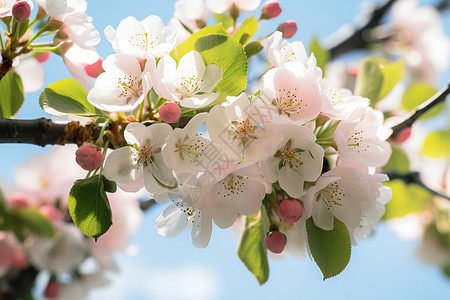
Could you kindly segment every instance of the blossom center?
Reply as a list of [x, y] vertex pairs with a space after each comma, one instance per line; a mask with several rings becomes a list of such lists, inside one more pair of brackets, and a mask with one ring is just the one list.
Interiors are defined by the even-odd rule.
[[327, 208], [330, 209], [334, 206], [342, 206], [342, 200], [346, 195], [344, 191], [339, 185], [337, 181], [335, 181], [328, 185], [322, 190], [320, 192], [316, 199], [316, 201], [322, 200]]
[[155, 36], [155, 38], [152, 34], [146, 33], [139, 33], [132, 36], [130, 37], [128, 41], [134, 47], [147, 51], [150, 49], [148, 48], [152, 49], [156, 46], [158, 40], [158, 36]]
[[297, 61], [297, 58], [294, 51], [293, 50], [287, 47], [283, 47], [281, 50], [282, 62], [285, 63], [293, 61]]
[[135, 98], [139, 98], [141, 95], [143, 90], [142, 85], [142, 80], [138, 80], [137, 76], [125, 75], [121, 76], [123, 77], [119, 77], [116, 87], [120, 90], [120, 96], [121, 96], [127, 99], [126, 103], [128, 104], [131, 100]]
[[[305, 150], [298, 148], [293, 148], [292, 145], [292, 139], [289, 139], [286, 144], [284, 148], [277, 151], [274, 156], [275, 157], [280, 159], [279, 168], [280, 169], [285, 166], [287, 165], [291, 168], [295, 168], [296, 169], [303, 165], [304, 163], [302, 160], [302, 153], [306, 151]], [[309, 152], [312, 157], [312, 154], [309, 150]]]
[[194, 94], [197, 93], [200, 87], [200, 83], [197, 75], [193, 75], [186, 77], [187, 76], [183, 76], [181, 79], [180, 86], [178, 90], [179, 93], [184, 97], [189, 97]]
[[139, 146], [136, 144], [133, 145], [133, 147], [136, 151], [136, 154], [135, 159], [137, 162], [138, 166], [146, 166], [153, 162], [154, 160], [154, 156], [152, 156], [156, 153], [159, 153], [161, 150], [160, 146], [154, 149], [151, 147], [151, 143], [150, 139], [147, 139], [145, 144]]
[[239, 121], [232, 121], [232, 131], [233, 129], [235, 135], [232, 140], [237, 139], [241, 140], [244, 144], [250, 139], [255, 139], [257, 138], [254, 133], [257, 128], [257, 125], [253, 125], [247, 118], [245, 121], [237, 122]]
[[272, 104], [277, 108], [279, 114], [286, 114], [289, 118], [291, 114], [297, 113], [302, 109], [307, 106], [307, 104], [303, 105], [303, 100], [297, 97], [297, 87], [293, 91], [284, 89], [279, 89], [276, 98], [272, 100]]
[[176, 143], [175, 145], [176, 149], [175, 152], [180, 152], [180, 157], [182, 160], [186, 159], [193, 163], [197, 161], [199, 156], [203, 155], [204, 149], [204, 143], [197, 135], [191, 138], [190, 137], [186, 135], [183, 141], [179, 138]]
[[239, 176], [231, 174], [230, 174], [218, 183], [221, 188], [218, 193], [218, 194], [223, 196], [223, 198], [231, 196], [236, 196], [243, 192], [243, 190], [245, 183], [242, 179], [244, 178], [243, 176]]

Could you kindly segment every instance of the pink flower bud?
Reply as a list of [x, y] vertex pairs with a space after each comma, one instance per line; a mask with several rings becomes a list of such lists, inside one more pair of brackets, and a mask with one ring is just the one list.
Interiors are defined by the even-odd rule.
[[265, 238], [264, 243], [267, 249], [272, 252], [277, 254], [281, 253], [284, 249], [286, 244], [286, 238], [284, 234], [278, 231], [274, 231], [276, 232], [272, 232]]
[[60, 210], [59, 211], [56, 207], [49, 205], [44, 205], [39, 208], [40, 213], [47, 217], [50, 221], [54, 223], [63, 221], [63, 216]]
[[96, 169], [101, 166], [104, 160], [104, 156], [100, 149], [95, 146], [89, 144], [85, 144], [78, 149], [75, 154], [76, 154], [76, 162], [84, 169], [88, 171], [92, 171]]
[[91, 77], [96, 78], [102, 73], [104, 72], [102, 65], [103, 60], [100, 58], [99, 60], [92, 64], [88, 65], [85, 66], [84, 69], [87, 75]]
[[278, 1], [269, 1], [265, 2], [262, 8], [262, 12], [261, 19], [271, 19], [276, 17], [279, 16], [282, 10]]
[[159, 110], [160, 119], [165, 122], [168, 123], [174, 123], [179, 120], [181, 113], [180, 107], [176, 104], [171, 102], [168, 102], [161, 106]]
[[9, 204], [12, 209], [25, 208], [29, 206], [29, 202], [27, 198], [23, 195], [18, 193], [15, 193], [9, 197]]
[[17, 252], [13, 254], [12, 261], [12, 266], [15, 268], [19, 269], [24, 268], [27, 264], [28, 263], [27, 256], [22, 252]]
[[59, 286], [55, 279], [51, 279], [48, 283], [44, 294], [46, 298], [51, 299], [56, 299], [59, 293]]
[[297, 24], [296, 22], [292, 20], [289, 20], [285, 22], [281, 24], [280, 24], [277, 30], [281, 32], [282, 32], [282, 37], [285, 38], [289, 38], [293, 36], [297, 31]]
[[278, 209], [279, 213], [285, 223], [294, 223], [298, 221], [301, 217], [303, 212], [303, 208], [302, 206], [297, 200], [293, 199], [284, 199], [280, 204]]
[[29, 3], [24, 0], [20, 0], [15, 3], [14, 4], [12, 8], [12, 14], [15, 19], [20, 22], [23, 22], [29, 19], [31, 12], [31, 7]]
[[394, 143], [401, 144], [407, 140], [410, 137], [412, 129], [411, 127], [406, 127], [408, 128], [405, 128], [398, 133], [396, 138]]
[[34, 52], [32, 55], [39, 63], [43, 63], [47, 61], [50, 57], [51, 56], [50, 52]]

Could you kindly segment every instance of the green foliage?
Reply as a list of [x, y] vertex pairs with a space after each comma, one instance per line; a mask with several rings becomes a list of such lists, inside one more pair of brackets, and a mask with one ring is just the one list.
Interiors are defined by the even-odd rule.
[[69, 194], [69, 201], [68, 205], [70, 214], [75, 224], [83, 233], [96, 239], [105, 233], [109, 229], [112, 224], [112, 215], [110, 205], [107, 197], [106, 192], [114, 193], [117, 188], [115, 182], [108, 181], [103, 175], [97, 175], [81, 180], [75, 183]]
[[188, 52], [194, 50], [198, 51], [202, 56], [207, 65], [215, 64], [221, 68], [223, 72], [223, 76], [221, 81], [217, 85], [213, 91], [233, 96], [238, 96], [245, 89], [247, 82], [247, 76], [248, 64], [247, 57], [241, 44], [238, 42], [227, 33], [222, 24], [206, 27], [190, 36], [186, 41], [179, 45], [171, 52], [171, 56], [175, 58], [177, 62]]
[[11, 118], [20, 108], [23, 102], [24, 98], [24, 94], [22, 82], [21, 78], [18, 74], [11, 70], [12, 71], [7, 72], [5, 76], [0, 80], [0, 117], [7, 118]]
[[354, 94], [360, 96], [365, 97], [371, 100], [372, 107], [377, 101], [383, 84], [383, 74], [376, 59], [374, 57], [370, 57], [363, 60], [360, 65], [358, 72], [358, 76], [356, 81], [355, 90]]
[[12, 211], [12, 215], [15, 221], [18, 226], [22, 227], [23, 230], [28, 230], [34, 233], [45, 236], [52, 237], [55, 235], [55, 231], [51, 223], [47, 217], [41, 214], [38, 209], [30, 208], [21, 208]]
[[330, 54], [328, 50], [321, 46], [317, 38], [314, 38], [311, 42], [310, 46], [309, 47], [310, 53], [314, 53], [314, 55], [317, 61], [317, 66], [319, 66], [325, 73], [325, 69], [326, 65], [330, 59]]
[[433, 201], [433, 195], [422, 187], [416, 184], [406, 184], [401, 180], [397, 179], [383, 183], [392, 189], [393, 195], [391, 201], [387, 203], [386, 208], [386, 212], [384, 216], [383, 215], [383, 220], [388, 220], [394, 218], [399, 218], [411, 213], [416, 213], [424, 210], [427, 205]]
[[237, 251], [238, 256], [250, 271], [256, 278], [261, 285], [267, 281], [269, 276], [269, 269], [267, 257], [267, 251], [264, 243], [265, 235], [267, 231], [267, 225], [268, 221], [264, 213], [265, 208], [263, 206], [261, 213], [253, 216], [247, 216], [244, 229], [241, 236]]
[[245, 46], [256, 32], [258, 28], [258, 23], [254, 17], [249, 17], [242, 22], [239, 28], [235, 34], [233, 36], [234, 39], [238, 41], [241, 45]]
[[[433, 86], [428, 83], [424, 82], [415, 82], [410, 85], [405, 92], [402, 99], [401, 106], [404, 110], [410, 111], [414, 109], [421, 104], [433, 96], [437, 91]], [[444, 102], [438, 104], [423, 115], [418, 120], [424, 120], [438, 115], [444, 106]]]
[[344, 223], [335, 218], [334, 223], [334, 228], [328, 231], [320, 228], [315, 225], [312, 218], [309, 218], [306, 222], [306, 228], [310, 250], [315, 261], [321, 270], [325, 280], [341, 273], [346, 267], [350, 259], [351, 253], [351, 245], [348, 231]]
[[224, 28], [228, 28], [232, 26], [234, 26], [234, 22], [232, 18], [227, 14], [214, 14], [214, 18], [220, 23], [222, 23]]
[[108, 116], [88, 102], [87, 97], [88, 93], [75, 79], [67, 78], [53, 83], [43, 90], [39, 98], [39, 103], [42, 109], [47, 113], [59, 116], [70, 114], [82, 116], [93, 117], [97, 116], [104, 117]]
[[408, 157], [403, 149], [397, 146], [391, 144], [392, 152], [391, 156], [388, 162], [383, 168], [383, 172], [395, 172], [400, 174], [404, 174], [408, 173], [410, 168], [409, 164], [409, 160]]
[[427, 136], [425, 140], [421, 150], [424, 155], [433, 158], [446, 158], [450, 157], [450, 130], [444, 130], [442, 131], [437, 131], [433, 132]]
[[247, 58], [249, 58], [254, 55], [258, 54], [264, 47], [262, 45], [259, 41], [252, 41], [252, 42], [246, 45], [244, 49], [245, 52], [247, 56]]
[[381, 89], [378, 96], [378, 100], [384, 98], [394, 87], [404, 76], [404, 60], [399, 60], [399, 61], [387, 63], [388, 62], [381, 61], [380, 66], [381, 71], [383, 76], [383, 80]]

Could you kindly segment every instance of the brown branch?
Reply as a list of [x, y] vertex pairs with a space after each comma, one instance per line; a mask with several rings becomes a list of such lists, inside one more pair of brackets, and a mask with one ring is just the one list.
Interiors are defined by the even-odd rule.
[[420, 178], [420, 176], [419, 172], [412, 172], [404, 174], [397, 173], [393, 172], [387, 173], [387, 174], [390, 180], [393, 180], [398, 179], [403, 181], [408, 184], [412, 184], [413, 183], [418, 185], [422, 187], [431, 193], [446, 199], [450, 201], [450, 197], [437, 191], [432, 189], [425, 184], [423, 182]]
[[356, 49], [363, 49], [367, 47], [371, 43], [366, 37], [366, 32], [371, 29], [378, 25], [383, 17], [394, 3], [397, 1], [395, 0], [388, 0], [383, 4], [373, 10], [371, 14], [367, 15], [365, 20], [361, 22], [361, 24], [350, 33], [343, 36], [336, 42], [328, 48], [332, 60], [334, 58], [343, 54]]
[[420, 105], [415, 109], [408, 114], [402, 121], [392, 126], [391, 128], [393, 131], [391, 137], [396, 135], [404, 129], [412, 126], [415, 121], [425, 113], [438, 104], [445, 101], [446, 97], [450, 94], [450, 82], [445, 86], [438, 92], [429, 99]]
[[5, 119], [0, 117], [0, 143], [21, 143], [32, 144], [40, 146], [50, 145], [63, 145], [67, 143], [74, 143], [80, 146], [85, 142], [94, 142], [98, 139], [101, 129], [97, 124], [90, 124], [83, 126], [77, 121], [73, 121], [66, 124], [58, 124], [54, 123], [49, 119], [43, 118], [31, 120]]

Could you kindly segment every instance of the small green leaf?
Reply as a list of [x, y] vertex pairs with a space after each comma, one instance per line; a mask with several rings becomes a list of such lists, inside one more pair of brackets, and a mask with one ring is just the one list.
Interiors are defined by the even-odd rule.
[[264, 243], [265, 235], [267, 231], [262, 213], [252, 216], [247, 216], [244, 229], [241, 236], [237, 251], [239, 257], [249, 270], [256, 278], [261, 285], [267, 281], [269, 276], [269, 267], [267, 257], [267, 251]]
[[[433, 86], [428, 83], [424, 82], [415, 82], [410, 85], [405, 92], [402, 99], [401, 106], [404, 110], [411, 111], [424, 102], [433, 96], [437, 91]], [[444, 101], [431, 109], [419, 118], [419, 120], [424, 120], [438, 115], [444, 106]]]
[[39, 98], [39, 103], [42, 109], [47, 113], [59, 116], [69, 114], [92, 117], [97, 116], [108, 117], [105, 113], [93, 106], [87, 99], [88, 92], [75, 80], [70, 78], [67, 78], [53, 83], [43, 90]]
[[358, 72], [355, 88], [354, 94], [360, 96], [365, 97], [371, 100], [372, 107], [379, 99], [380, 92], [383, 84], [383, 74], [376, 59], [372, 57], [369, 57], [361, 62]]
[[12, 215], [14, 219], [16, 224], [20, 224], [23, 229], [27, 229], [37, 234], [52, 237], [55, 235], [55, 230], [52, 225], [49, 219], [40, 213], [39, 209], [25, 208], [19, 208], [21, 209], [16, 209], [12, 211]]
[[388, 220], [394, 218], [399, 218], [411, 213], [416, 213], [424, 210], [427, 205], [432, 202], [433, 198], [432, 194], [420, 186], [416, 184], [405, 184], [402, 180], [396, 179], [383, 183], [392, 189], [393, 195], [391, 201], [387, 203], [386, 208], [386, 212], [383, 217], [383, 220]]
[[450, 157], [450, 130], [445, 130], [443, 131], [437, 131], [433, 132], [426, 137], [423, 145], [421, 150], [424, 155], [433, 158], [446, 158]]
[[214, 18], [218, 21], [216, 22], [222, 23], [224, 28], [228, 28], [232, 26], [234, 26], [234, 22], [232, 18], [229, 15], [225, 14], [214, 14]]
[[24, 98], [24, 93], [23, 88], [22, 81], [19, 75], [12, 70], [7, 72], [5, 76], [0, 80], [0, 117], [7, 118], [11, 118], [20, 108], [23, 102]]
[[404, 174], [409, 172], [409, 161], [408, 157], [403, 149], [397, 146], [393, 145], [391, 145], [392, 151], [392, 153], [388, 162], [383, 168], [384, 173], [385, 172], [395, 172], [400, 174]]
[[237, 96], [244, 91], [247, 84], [247, 79], [248, 61], [242, 45], [229, 35], [221, 24], [211, 26], [206, 27], [190, 36], [186, 41], [179, 45], [171, 52], [171, 56], [175, 58], [177, 62], [186, 54], [190, 51], [195, 50], [199, 52], [207, 65], [214, 64], [220, 67], [224, 73], [222, 79], [212, 91], [232, 96]]
[[259, 41], [252, 41], [252, 42], [246, 45], [244, 49], [245, 52], [248, 58], [259, 53], [264, 47], [262, 45]]
[[251, 38], [256, 32], [258, 28], [258, 23], [254, 17], [249, 17], [242, 22], [239, 28], [233, 36], [234, 39], [238, 41], [241, 45], [245, 46]]
[[314, 38], [311, 42], [310, 47], [309, 45], [310, 53], [314, 53], [314, 55], [317, 61], [317, 66], [321, 68], [324, 72], [325, 70], [326, 65], [330, 59], [330, 55], [329, 51], [321, 46], [317, 38]]
[[380, 68], [383, 76], [383, 80], [382, 85], [378, 98], [381, 99], [385, 97], [394, 87], [404, 76], [404, 60], [397, 60], [399, 61], [386, 63], [380, 62]]
[[351, 253], [351, 245], [348, 231], [344, 223], [335, 218], [334, 221], [334, 228], [331, 230], [323, 230], [315, 225], [312, 218], [309, 218], [306, 222], [306, 227], [309, 245], [311, 253], [316, 263], [322, 271], [324, 281], [339, 274], [345, 269], [350, 259]]
[[116, 189], [115, 184], [105, 179], [103, 175], [97, 175], [81, 180], [75, 183], [69, 194], [69, 212], [76, 226], [85, 234], [94, 238], [98, 238], [108, 230], [112, 224], [112, 214], [108, 199], [105, 191], [113, 191]]

